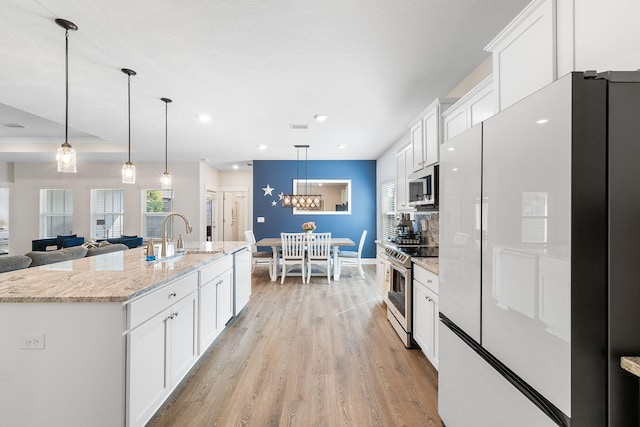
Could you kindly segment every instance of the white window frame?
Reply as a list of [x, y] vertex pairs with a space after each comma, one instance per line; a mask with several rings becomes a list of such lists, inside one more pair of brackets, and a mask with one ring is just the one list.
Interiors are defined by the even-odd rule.
[[383, 241], [390, 241], [394, 234], [397, 221], [396, 216], [396, 192], [397, 190], [396, 181], [389, 181], [381, 185], [381, 205], [382, 237]]
[[[142, 234], [144, 238], [150, 238], [161, 239], [161, 231], [159, 230], [155, 233], [150, 234], [148, 228], [149, 218], [160, 218], [164, 219], [169, 213], [173, 211], [174, 194], [173, 190], [151, 189], [144, 189], [141, 194], [142, 200]], [[161, 212], [147, 212], [147, 193], [150, 191], [156, 191], [161, 192], [164, 196], [169, 195], [169, 207]], [[173, 238], [173, 228], [170, 221], [167, 225], [167, 234], [169, 238]]]
[[[95, 239], [114, 238], [120, 237], [124, 230], [124, 189], [91, 189], [91, 237]], [[107, 206], [107, 200], [108, 192], [111, 192], [111, 207]], [[98, 220], [104, 220], [105, 224], [99, 226], [97, 223]], [[104, 209], [98, 213], [98, 206], [103, 205]], [[98, 197], [102, 197], [104, 203], [99, 203]]]
[[[52, 238], [58, 235], [68, 235], [73, 233], [73, 190], [69, 189], [40, 189], [40, 238]], [[63, 230], [53, 232], [49, 226], [49, 219], [55, 217], [62, 218], [65, 225]], [[63, 201], [60, 209], [51, 209], [50, 199], [54, 193], [60, 195], [61, 193]]]

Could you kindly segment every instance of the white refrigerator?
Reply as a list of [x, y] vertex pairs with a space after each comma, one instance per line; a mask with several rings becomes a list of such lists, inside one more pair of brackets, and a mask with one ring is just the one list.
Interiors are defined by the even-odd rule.
[[640, 260], [640, 245], [628, 243], [631, 236], [640, 237], [640, 226], [634, 218], [640, 206], [640, 173], [632, 173], [640, 156], [640, 72], [571, 73], [442, 145], [440, 171], [440, 336], [439, 413], [447, 427], [486, 426], [607, 426], [638, 425], [638, 380], [619, 368], [619, 356], [640, 354], [640, 333], [631, 331], [630, 324], [640, 325], [640, 282], [640, 270], [631, 260]]

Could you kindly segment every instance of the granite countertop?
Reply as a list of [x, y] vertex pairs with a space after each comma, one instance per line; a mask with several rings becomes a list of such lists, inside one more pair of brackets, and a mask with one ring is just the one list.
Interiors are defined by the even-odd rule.
[[626, 356], [628, 357], [621, 357], [621, 367], [625, 370], [639, 377], [640, 377], [640, 357]]
[[149, 291], [169, 281], [193, 271], [200, 267], [246, 246], [247, 242], [185, 242], [186, 253], [156, 261], [145, 262], [145, 246], [127, 250], [9, 272], [0, 274], [0, 303], [57, 302], [123, 302]]
[[437, 275], [439, 274], [439, 257], [412, 257], [412, 262], [417, 265], [424, 268]]

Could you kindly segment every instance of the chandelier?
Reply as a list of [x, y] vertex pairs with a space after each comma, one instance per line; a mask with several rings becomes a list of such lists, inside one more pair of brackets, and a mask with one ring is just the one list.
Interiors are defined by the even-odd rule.
[[[321, 209], [322, 201], [322, 195], [311, 195], [307, 194], [309, 189], [308, 184], [308, 151], [309, 145], [294, 145], [297, 151], [296, 172], [296, 184], [300, 180], [298, 179], [299, 173], [299, 162], [300, 164], [299, 152], [301, 148], [305, 148], [305, 194], [286, 194], [282, 196], [281, 206], [287, 208], [291, 207], [293, 208], [307, 210], [317, 210]], [[296, 192], [298, 189], [296, 185]]]

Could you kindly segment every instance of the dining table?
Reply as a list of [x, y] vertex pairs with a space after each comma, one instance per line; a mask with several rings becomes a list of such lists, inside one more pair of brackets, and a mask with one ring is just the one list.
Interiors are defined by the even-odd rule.
[[[271, 281], [276, 281], [278, 276], [279, 265], [278, 252], [278, 248], [282, 246], [282, 241], [280, 237], [269, 237], [261, 239], [254, 244], [258, 247], [272, 247], [273, 261], [269, 272], [270, 274]], [[340, 268], [338, 260], [339, 247], [355, 246], [355, 242], [349, 238], [341, 237], [331, 237], [331, 246], [334, 248], [333, 253], [333, 279], [337, 281], [340, 277]]]

